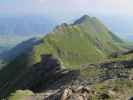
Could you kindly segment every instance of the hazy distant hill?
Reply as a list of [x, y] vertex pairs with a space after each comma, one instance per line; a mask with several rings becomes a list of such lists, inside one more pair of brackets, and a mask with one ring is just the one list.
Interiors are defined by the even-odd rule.
[[[0, 59], [2, 59], [6, 61], [10, 61], [14, 59], [15, 57], [20, 55], [21, 54], [25, 53], [26, 52], [30, 52], [31, 48], [36, 45], [40, 43], [40, 40], [37, 38], [33, 38], [26, 40], [23, 38], [21, 38], [21, 39], [17, 41], [17, 38], [16, 41], [13, 45], [13, 43], [9, 45], [10, 47], [10, 48], [2, 52], [4, 53], [0, 54]], [[18, 42], [22, 41], [21, 42], [21, 43]]]
[[[32, 37], [33, 36], [28, 37], [30, 36], [26, 36], [24, 37], [20, 36], [13, 34], [15, 35], [11, 34], [13, 35], [6, 35], [8, 34], [4, 35], [0, 34], [0, 69], [3, 65], [3, 59], [5, 64], [6, 63], [13, 59], [15, 56], [16, 58], [15, 53], [17, 56], [18, 52], [17, 53], [18, 50], [22, 51], [24, 49], [21, 48], [20, 47], [17, 51], [13, 51], [12, 48], [16, 47], [17, 44], [21, 43], [21, 42], [26, 40]], [[21, 50], [19, 49], [23, 49]]]
[[4, 46], [0, 46], [0, 53], [2, 53], [4, 51], [8, 50], [10, 48], [7, 46], [8, 47]]
[[11, 35], [7, 34], [2, 34], [4, 35], [0, 34], [0, 55], [1, 53], [1, 52], [6, 51], [7, 51], [12, 48], [16, 46], [17, 44], [21, 43], [21, 42], [31, 38], [33, 36], [21, 36], [17, 35], [13, 34], [15, 35], [11, 34], [13, 35], [9, 34]]
[[3, 35], [7, 34], [11, 35], [9, 34], [25, 35], [29, 35], [36, 34], [46, 33], [51, 30], [54, 25], [55, 22], [51, 20], [51, 19], [44, 16], [35, 16], [29, 15], [31, 16], [1, 16], [0, 19], [0, 34], [4, 34]]

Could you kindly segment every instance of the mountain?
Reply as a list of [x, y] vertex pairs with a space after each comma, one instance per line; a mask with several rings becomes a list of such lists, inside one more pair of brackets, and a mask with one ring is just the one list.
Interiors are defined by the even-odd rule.
[[[52, 78], [50, 77], [44, 77], [47, 76], [46, 69], [50, 72], [56, 71], [58, 72], [51, 75], [56, 76], [58, 77], [56, 78], [61, 78], [64, 73], [65, 72], [60, 71], [58, 67], [54, 69], [53, 66], [61, 66], [61, 69], [67, 69], [71, 70], [75, 69], [80, 70], [78, 69], [82, 67], [82, 65], [92, 63], [100, 62], [106, 60], [111, 53], [118, 51], [122, 51], [126, 49], [121, 45], [125, 43], [122, 40], [116, 36], [101, 23], [97, 18], [93, 17], [89, 17], [88, 15], [85, 15], [73, 23], [72, 24], [68, 24], [64, 23], [56, 27], [53, 31], [49, 33], [45, 36], [37, 41], [33, 39], [27, 41], [20, 44], [16, 47], [11, 50], [11, 53], [14, 55], [9, 56], [10, 58], [15, 56], [15, 59], [14, 59], [6, 66], [0, 71], [0, 95], [1, 97], [7, 95], [15, 90], [20, 88], [23, 89], [27, 88], [30, 89], [36, 89], [36, 87], [40, 86]], [[56, 61], [52, 59], [56, 59], [60, 62], [59, 63], [55, 63]], [[61, 73], [61, 77], [58, 73], [62, 72]]]
[[[20, 53], [25, 49], [28, 48], [26, 46], [28, 46], [28, 44], [30, 44], [31, 47], [31, 45], [30, 42], [31, 43], [30, 40], [33, 40], [29, 38], [32, 38], [27, 36], [23, 37], [15, 35], [6, 35], [8, 34], [2, 35], [0, 33], [0, 69], [3, 65], [3, 63], [6, 64], [4, 63], [9, 63], [9, 61], [13, 59], [18, 55], [20, 55], [17, 53], [21, 52]], [[26, 43], [24, 47], [24, 44], [22, 43], [20, 42], [25, 41], [25, 43], [27, 39], [30, 39], [28, 42], [28, 43]], [[16, 44], [19, 44], [20, 43], [19, 47], [17, 48], [18, 45]]]
[[[30, 46], [32, 47], [31, 54], [31, 59], [33, 56], [33, 63], [35, 63], [39, 62], [41, 53], [42, 54], [52, 54], [61, 60], [61, 61], [64, 65], [65, 66], [69, 67], [70, 66], [78, 66], [89, 62], [91, 63], [99, 61], [114, 52], [120, 50], [122, 50], [122, 47], [118, 45], [121, 43], [122, 45], [123, 41], [116, 36], [103, 25], [98, 19], [87, 16], [89, 15], [85, 15], [83, 16], [72, 24], [69, 25], [69, 24], [64, 23], [58, 26], [51, 32], [39, 41], [41, 41], [43, 42], [35, 46]], [[23, 49], [26, 49], [21, 45], [24, 43], [17, 45], [16, 47], [12, 49], [16, 54], [16, 51]], [[14, 52], [9, 52], [9, 54], [12, 54]], [[26, 45], [28, 42], [29, 41], [25, 41]]]
[[1, 53], [1, 52], [6, 51], [7, 51], [12, 48], [16, 46], [17, 44], [21, 43], [21, 42], [31, 38], [32, 37], [25, 36], [21, 37], [23, 36], [14, 35], [10, 34], [10, 35], [0, 33], [0, 55]]
[[0, 46], [0, 54], [5, 51], [9, 49], [9, 47], [4, 46]]
[[78, 67], [77, 66], [90, 62], [91, 63], [99, 61], [104, 59], [110, 54], [113, 52], [117, 51], [122, 50], [122, 47], [118, 45], [120, 44], [118, 43], [123, 43], [123, 41], [116, 36], [105, 27], [100, 21], [95, 18], [92, 18], [86, 15], [77, 20], [73, 24], [69, 25], [65, 23], [61, 24], [61, 25], [56, 27], [53, 32], [50, 33], [42, 39], [44, 42], [37, 46], [33, 48], [34, 60], [39, 62], [40, 58], [38, 55], [40, 55], [46, 53], [55, 55], [58, 58], [63, 62], [64, 66], [70, 67], [70, 66], [74, 67], [74, 66]]
[[2, 59], [6, 61], [10, 61], [19, 55], [25, 53], [26, 52], [30, 52], [30, 51], [32, 47], [33, 46], [34, 46], [40, 43], [42, 41], [37, 38], [32, 38], [28, 40], [26, 40], [24, 41], [15, 46], [14, 48], [7, 50], [0, 54], [0, 59]]

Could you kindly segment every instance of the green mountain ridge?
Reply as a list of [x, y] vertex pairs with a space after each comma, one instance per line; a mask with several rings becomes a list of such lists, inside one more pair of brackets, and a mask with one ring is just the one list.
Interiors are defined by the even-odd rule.
[[[29, 50], [25, 49], [24, 52], [19, 53], [13, 61], [3, 68], [0, 72], [0, 93], [2, 96], [6, 94], [7, 95], [9, 91], [15, 90], [14, 89], [14, 85], [20, 83], [17, 81], [21, 81], [21, 78], [25, 78], [26, 75], [28, 75], [28, 71], [35, 65], [41, 62], [43, 54], [44, 55], [51, 55], [58, 60], [62, 67], [66, 69], [78, 69], [84, 64], [94, 63], [98, 62], [103, 61], [108, 58], [108, 56], [114, 52], [118, 51], [122, 51], [126, 49], [125, 48], [119, 44], [125, 43], [124, 42], [107, 29], [99, 20], [93, 17], [90, 17], [86, 15], [77, 20], [72, 24], [67, 24], [65, 23], [58, 26], [51, 32], [46, 35], [45, 37], [41, 38], [39, 44], [32, 45]], [[12, 50], [15, 52], [15, 49]]]
[[[58, 58], [66, 67], [73, 66], [78, 66], [89, 62], [91, 63], [99, 61], [102, 59], [106, 58], [107, 56], [116, 51], [123, 50], [123, 46], [118, 45], [123, 43], [123, 41], [116, 36], [110, 31], [98, 20], [94, 17], [90, 17], [87, 15], [85, 15], [79, 19], [72, 24], [69, 25], [69, 24], [64, 23], [58, 26], [51, 32], [41, 39], [39, 40], [42, 41], [42, 42], [37, 45], [35, 45], [31, 46], [30, 56], [28, 58], [30, 57], [32, 60], [31, 64], [32, 63], [34, 64], [40, 61], [41, 57], [39, 57], [43, 54], [51, 54]], [[18, 53], [19, 46], [18, 44], [18, 48], [14, 48], [13, 51], [17, 51]], [[24, 50], [26, 54], [30, 53], [28, 51]], [[28, 40], [25, 44], [27, 43], [28, 45]], [[24, 49], [26, 49], [25, 46]], [[19, 55], [19, 54], [20, 53], [16, 54]], [[20, 46], [21, 48], [21, 43]]]
[[92, 18], [86, 15], [82, 17], [73, 24], [69, 25], [65, 23], [55, 28], [53, 32], [50, 33], [41, 40], [45, 41], [39, 45], [35, 46], [33, 49], [34, 55], [34, 59], [39, 61], [39, 58], [41, 58], [37, 55], [46, 54], [51, 54], [55, 55], [58, 59], [62, 61], [64, 65], [65, 66], [69, 67], [70, 66], [78, 66], [82, 64], [89, 63], [87, 62], [93, 63], [105, 58], [110, 54], [113, 52], [118, 51], [123, 49], [120, 45], [119, 47], [119, 43], [123, 43], [124, 42], [112, 33], [99, 21], [95, 18]]

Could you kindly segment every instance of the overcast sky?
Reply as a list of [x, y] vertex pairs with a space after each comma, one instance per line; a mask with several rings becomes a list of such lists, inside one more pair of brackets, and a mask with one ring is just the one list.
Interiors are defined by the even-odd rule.
[[79, 14], [86, 13], [107, 14], [124, 15], [132, 16], [133, 14], [133, 0], [0, 0], [0, 13], [19, 13], [23, 14], [32, 13], [37, 13], [46, 14], [50, 16], [56, 16], [54, 17], [64, 16], [62, 15], [67, 16]]
[[[53, 19], [60, 20], [66, 20], [71, 18], [75, 19], [75, 17], [80, 16], [84, 14], [86, 14], [94, 16], [99, 16], [104, 20], [104, 19], [105, 18], [100, 16], [118, 16], [116, 17], [119, 21], [119, 16], [124, 18], [125, 19], [130, 19], [127, 17], [131, 17], [129, 18], [132, 19], [133, 13], [133, 0], [0, 0], [0, 15], [5, 14], [19, 14], [17, 15], [24, 14], [35, 14], [40, 15], [38, 14], [44, 15], [48, 17], [52, 17]], [[128, 31], [130, 32], [128, 33], [133, 32], [133, 29], [131, 26], [133, 26], [133, 23], [132, 25], [130, 25], [133, 21], [129, 20], [126, 24], [124, 20], [124, 25], [127, 24], [127, 28], [129, 24], [130, 26], [131, 31]], [[107, 21], [107, 25], [111, 26], [113, 20], [110, 20], [110, 24], [107, 18], [105, 22], [106, 23]], [[113, 31], [117, 31], [119, 29], [117, 29]], [[114, 28], [112, 29], [115, 29], [115, 26], [113, 25]], [[121, 27], [118, 28], [121, 30]], [[124, 30], [123, 32], [125, 32]], [[113, 23], [114, 25], [114, 22]], [[121, 25], [121, 22], [120, 23]]]

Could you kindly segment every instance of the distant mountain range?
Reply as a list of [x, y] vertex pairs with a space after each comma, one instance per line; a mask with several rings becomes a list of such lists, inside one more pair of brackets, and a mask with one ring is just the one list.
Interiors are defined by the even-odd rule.
[[23, 35], [21, 36], [26, 35], [41, 34], [42, 34], [46, 33], [52, 29], [55, 23], [54, 21], [49, 18], [48, 18], [44, 16], [36, 16], [32, 15], [34, 16], [30, 15], [32, 16], [8, 16], [10, 17], [6, 16], [1, 16], [0, 19], [0, 34], [5, 35], [9, 34], [8, 35], [14, 34], [17, 35]]
[[15, 34], [13, 35], [14, 34], [10, 35], [12, 34], [8, 35], [10, 34], [6, 35], [8, 34], [4, 35], [0, 34], [0, 54], [5, 51], [7, 51], [15, 46], [23, 41], [24, 41], [32, 37], [33, 36], [22, 36], [24, 37], [16, 35]]
[[50, 31], [53, 27], [55, 23], [53, 20], [44, 16], [38, 16], [30, 15], [26, 16], [12, 15], [13, 16], [9, 15], [11, 16], [0, 16], [0, 54], [4, 51], [6, 51], [13, 47], [19, 43], [25, 40], [33, 37], [42, 35], [43, 33], [43, 35]]
[[24, 40], [24, 37], [22, 42], [22, 38], [17, 40], [20, 40], [18, 41], [16, 40], [17, 43], [16, 44], [14, 43], [13, 45], [13, 43], [6, 47], [10, 48], [5, 50], [4, 49], [3, 53], [0, 54], [0, 59], [4, 59], [5, 61], [9, 61], [13, 59], [20, 54], [24, 53], [25, 52], [29, 52], [31, 50], [32, 46], [33, 46], [40, 43], [40, 40], [37, 38], [33, 38], [26, 40], [28, 41]]

